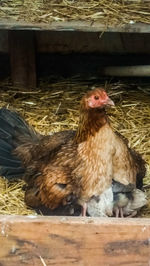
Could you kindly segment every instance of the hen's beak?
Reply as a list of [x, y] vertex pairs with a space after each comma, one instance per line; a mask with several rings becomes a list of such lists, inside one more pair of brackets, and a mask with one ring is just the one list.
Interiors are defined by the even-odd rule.
[[105, 105], [111, 106], [115, 106], [114, 102], [108, 97], [109, 98], [105, 101]]

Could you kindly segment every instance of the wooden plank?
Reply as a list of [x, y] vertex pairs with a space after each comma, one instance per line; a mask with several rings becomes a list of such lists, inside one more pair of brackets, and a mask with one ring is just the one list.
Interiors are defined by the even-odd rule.
[[[65, 53], [73, 52], [86, 53], [94, 52], [103, 53], [123, 53], [122, 40], [120, 40], [120, 33], [105, 33], [100, 36], [100, 33], [80, 32], [76, 31], [72, 32], [59, 32], [59, 35], [55, 30], [54, 32], [46, 31], [37, 31], [36, 34], [37, 51], [43, 53], [47, 52], [54, 53], [52, 52]], [[146, 54], [145, 48], [143, 45], [143, 49]], [[150, 52], [150, 48], [149, 46], [149, 50]], [[150, 41], [150, 36], [149, 39]]]
[[129, 53], [134, 54], [132, 53], [139, 54], [150, 53], [150, 46], [148, 44], [150, 39], [150, 35], [148, 34], [142, 34], [134, 33], [135, 34], [127, 33], [126, 34], [120, 33], [121, 41], [122, 41], [122, 45], [124, 49], [123, 53]]
[[41, 53], [49, 52], [52, 53], [54, 52], [63, 53], [75, 52], [84, 53], [96, 52], [104, 54], [130, 54], [128, 53], [135, 54], [150, 54], [150, 34], [141, 34], [135, 33], [133, 34], [129, 33], [107, 32], [101, 35], [100, 33], [96, 32], [77, 32], [79, 31], [73, 32], [59, 32], [53, 31], [55, 32], [45, 31], [38, 31], [35, 33], [36, 37], [37, 51]]
[[8, 53], [8, 31], [6, 30], [0, 30], [0, 52], [7, 53]]
[[[150, 54], [150, 34], [143, 34], [133, 33], [135, 34], [127, 33], [119, 33], [107, 32], [101, 35], [101, 34], [97, 32], [93, 33], [87, 32], [61, 32], [53, 31], [36, 31], [35, 34], [36, 47], [36, 51], [42, 53], [48, 52], [53, 53], [53, 52], [64, 53], [76, 52], [85, 53], [94, 52], [103, 53], [107, 53], [111, 54], [113, 53], [118, 54], [122, 53], [123, 54]], [[0, 30], [0, 52], [7, 53], [8, 51], [8, 30]]]
[[40, 30], [61, 31], [75, 31], [96, 32], [104, 32], [102, 31], [111, 32], [131, 32], [146, 33], [150, 33], [150, 24], [141, 23], [127, 24], [123, 26], [109, 27], [98, 22], [84, 21], [66, 21], [46, 23], [29, 23], [22, 21], [18, 21], [11, 19], [0, 19], [0, 29], [17, 30]]
[[64, 217], [39, 217], [29, 216], [31, 217], [0, 216], [0, 243], [1, 247], [0, 252], [0, 265], [6, 266], [27, 265], [50, 265], [61, 266], [59, 265], [74, 266], [98, 266], [102, 265], [109, 266], [115, 265], [144, 266], [150, 266], [150, 219], [132, 219], [100, 218]]
[[36, 74], [35, 53], [34, 34], [31, 30], [30, 32], [26, 31], [9, 31], [9, 50], [10, 54], [11, 70], [11, 76], [13, 84], [13, 85], [18, 86], [29, 88], [37, 87], [36, 86]]

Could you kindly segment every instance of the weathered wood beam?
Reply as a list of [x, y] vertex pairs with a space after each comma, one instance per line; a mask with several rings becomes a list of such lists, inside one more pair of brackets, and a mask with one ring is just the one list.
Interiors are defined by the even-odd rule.
[[105, 27], [107, 26], [98, 22], [84, 21], [66, 21], [46, 23], [29, 23], [22, 21], [18, 21], [11, 19], [0, 19], [0, 29], [17, 30], [39, 30], [60, 31], [79, 31], [84, 32], [82, 31], [89, 32], [131, 32], [146, 33], [150, 33], [150, 24], [141, 23], [127, 24], [123, 26], [109, 27]]
[[109, 76], [113, 76], [130, 77], [150, 77], [150, 65], [135, 65], [131, 66], [108, 66], [100, 69], [99, 71], [101, 75]]
[[10, 55], [11, 71], [11, 75], [12, 81], [14, 86], [18, 86], [26, 88], [32, 88], [36, 87], [36, 68], [35, 51], [34, 32], [30, 31], [9, 31], [9, 49]]
[[0, 265], [6, 266], [27, 265], [53, 265], [58, 266], [62, 265], [71, 266], [98, 266], [103, 265], [116, 266], [120, 265], [137, 266], [150, 266], [150, 219], [130, 219], [118, 219], [114, 218], [110, 219], [100, 218], [64, 217], [26, 217], [4, 216], [0, 216]]

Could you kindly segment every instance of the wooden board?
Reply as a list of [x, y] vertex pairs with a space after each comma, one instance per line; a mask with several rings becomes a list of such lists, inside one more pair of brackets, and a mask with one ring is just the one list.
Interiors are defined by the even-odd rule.
[[150, 219], [134, 219], [98, 218], [66, 217], [36, 217], [32, 216], [28, 217], [18, 216], [0, 216], [0, 265], [6, 266], [33, 265], [53, 265], [58, 266], [62, 265], [69, 266], [98, 266], [102, 265], [107, 266], [115, 265], [142, 266], [150, 266]]
[[[150, 54], [150, 34], [145, 34], [147, 33], [142, 34], [134, 33], [135, 34], [127, 33], [119, 33], [107, 32], [101, 35], [101, 34], [97, 32], [93, 33], [87, 32], [62, 32], [52, 31], [35, 31], [35, 44], [37, 53], [70, 53], [74, 52], [81, 53], [91, 53], [114, 54], [140, 54]], [[0, 52], [8, 53], [8, 30], [0, 30]]]
[[14, 87], [15, 86], [23, 87], [28, 88], [32, 88], [36, 87], [36, 70], [35, 53], [34, 34], [31, 30], [30, 32], [26, 31], [9, 31], [9, 50], [10, 54], [11, 72], [11, 76]]
[[41, 53], [49, 52], [52, 53], [70, 53], [74, 52], [83, 53], [89, 53], [114, 54], [139, 54], [139, 56], [142, 54], [150, 54], [150, 34], [143, 34], [133, 33], [135, 34], [128, 33], [108, 32], [101, 34], [97, 32], [93, 33], [87, 32], [81, 32], [77, 31], [71, 32], [58, 32], [52, 31], [54, 32], [46, 31], [38, 31], [35, 33], [36, 37], [37, 51]]
[[146, 33], [150, 33], [150, 24], [138, 23], [131, 24], [127, 24], [121, 27], [117, 26], [118, 27], [107, 27], [104, 25], [97, 22], [85, 21], [71, 21], [44, 23], [29, 23], [22, 21], [17, 21], [10, 19], [0, 19], [0, 29], [17, 30], [40, 30], [61, 31], [75, 31], [96, 32], [104, 32], [102, 31], [111, 32], [133, 32]]

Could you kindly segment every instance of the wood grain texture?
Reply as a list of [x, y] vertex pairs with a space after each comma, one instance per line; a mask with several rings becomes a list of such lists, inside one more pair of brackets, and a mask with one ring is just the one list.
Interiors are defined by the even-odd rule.
[[149, 33], [150, 31], [150, 24], [141, 23], [127, 24], [123, 26], [119, 27], [120, 26], [114, 27], [106, 27], [105, 25], [101, 24], [98, 22], [91, 23], [91, 21], [66, 21], [46, 23], [29, 23], [22, 21], [18, 21], [11, 19], [0, 19], [0, 29], [17, 30], [40, 30], [61, 31], [74, 31], [101, 32], [130, 32]]
[[[102, 35], [98, 32], [81, 32], [77, 31], [69, 32], [46, 31], [36, 31], [35, 35], [35, 39], [36, 51], [40, 53], [50, 52], [51, 53], [55, 52], [56, 53], [70, 53], [74, 52], [85, 53], [96, 52], [105, 54], [106, 53], [113, 54], [111, 53], [120, 54], [150, 54], [150, 34], [142, 33], [144, 34], [134, 33], [135, 34], [130, 33], [106, 32]], [[0, 52], [7, 53], [8, 51], [8, 30], [0, 30]]]
[[31, 32], [23, 31], [9, 31], [9, 50], [10, 54], [11, 72], [11, 76], [13, 84], [13, 85], [17, 86], [21, 86], [25, 88], [32, 88], [36, 87], [36, 70], [35, 53], [34, 34], [31, 30]]
[[72, 32], [68, 32], [46, 31], [36, 31], [36, 37], [37, 51], [41, 53], [49, 52], [51, 53], [55, 52], [62, 53], [70, 53], [74, 52], [83, 53], [88, 53], [93, 52], [105, 54], [114, 54], [112, 53], [119, 54], [150, 54], [150, 34], [142, 33], [144, 34], [134, 33], [135, 34], [129, 33], [110, 32], [106, 32], [102, 35], [97, 32], [82, 32], [76, 31]]
[[107, 219], [72, 217], [30, 217], [0, 216], [0, 242], [1, 246], [0, 251], [0, 265], [6, 266], [27, 265], [43, 265], [42, 259], [46, 265], [54, 265], [58, 266], [62, 265], [71, 266], [75, 265], [82, 266], [117, 265], [146, 266], [150, 266], [150, 219], [114, 219], [116, 218]]

